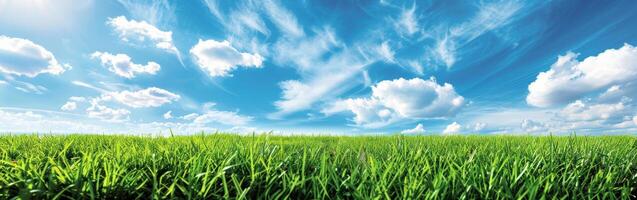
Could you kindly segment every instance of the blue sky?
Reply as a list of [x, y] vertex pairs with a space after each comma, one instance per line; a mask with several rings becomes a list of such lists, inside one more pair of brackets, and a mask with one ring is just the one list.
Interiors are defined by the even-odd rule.
[[376, 133], [435, 134], [560, 133], [605, 134], [632, 133], [637, 130], [637, 53], [636, 1], [393, 1], [389, 0], [325, 1], [222, 1], [212, 0], [190, 1], [92, 1], [0, 0], [0, 132], [166, 133], [169, 128], [181, 134], [218, 130], [237, 133], [269, 131], [284, 134], [353, 134]]

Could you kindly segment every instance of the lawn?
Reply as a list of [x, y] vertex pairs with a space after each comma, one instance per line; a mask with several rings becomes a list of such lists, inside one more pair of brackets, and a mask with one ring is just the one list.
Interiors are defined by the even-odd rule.
[[203, 134], [194, 136], [152, 137], [105, 135], [8, 135], [0, 136], [0, 198], [75, 199], [95, 198], [102, 199], [167, 199], [278, 199], [282, 198], [305, 199], [532, 199], [546, 198], [589, 199], [637, 199], [637, 137], [629, 136], [401, 136], [295, 136]]

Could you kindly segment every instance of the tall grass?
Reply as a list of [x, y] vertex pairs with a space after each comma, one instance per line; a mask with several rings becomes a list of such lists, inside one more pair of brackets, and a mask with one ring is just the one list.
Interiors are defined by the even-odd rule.
[[16, 198], [61, 199], [167, 199], [278, 199], [283, 198], [306, 199], [539, 199], [635, 199], [637, 194], [637, 138], [628, 136], [598, 137], [469, 136], [455, 136], [447, 137], [431, 136], [323, 137], [297, 136], [283, 137], [263, 135], [259, 136], [240, 136], [219, 134], [162, 138], [123, 136], [99, 136], [89, 135], [43, 136], [25, 135], [0, 137], [0, 199]]

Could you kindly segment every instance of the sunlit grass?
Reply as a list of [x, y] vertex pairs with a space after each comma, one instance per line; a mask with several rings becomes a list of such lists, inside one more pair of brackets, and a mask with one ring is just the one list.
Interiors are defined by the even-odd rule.
[[244, 136], [217, 134], [195, 136], [157, 137], [76, 135], [62, 136], [40, 136], [34, 135], [0, 136], [0, 199], [19, 197], [25, 199], [81, 198], [120, 199], [140, 198], [147, 199], [181, 198], [186, 199], [253, 198], [274, 199], [286, 198], [303, 199], [397, 199], [532, 199], [547, 198], [590, 199], [635, 199], [637, 191], [637, 138], [628, 136], [580, 137], [480, 136], [371, 136], [352, 137], [320, 136]]

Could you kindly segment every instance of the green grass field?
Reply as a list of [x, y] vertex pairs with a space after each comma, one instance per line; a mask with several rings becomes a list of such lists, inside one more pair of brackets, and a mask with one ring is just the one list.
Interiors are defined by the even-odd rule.
[[166, 199], [278, 199], [282, 198], [305, 199], [546, 199], [635, 199], [637, 194], [637, 138], [629, 136], [578, 137], [488, 136], [366, 136], [356, 137], [316, 136], [243, 136], [217, 134], [161, 138], [126, 136], [73, 135], [67, 136], [40, 136], [34, 135], [0, 136], [0, 199], [20, 198], [55, 199], [119, 198]]

